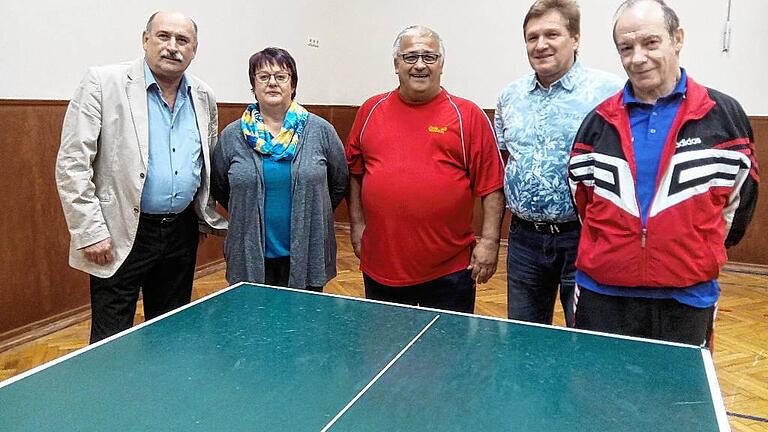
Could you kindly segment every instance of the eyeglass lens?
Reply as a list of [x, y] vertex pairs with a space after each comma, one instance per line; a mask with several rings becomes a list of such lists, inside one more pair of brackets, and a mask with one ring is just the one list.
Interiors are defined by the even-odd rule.
[[439, 58], [441, 54], [433, 53], [405, 53], [400, 55], [405, 63], [412, 64], [417, 63], [420, 57], [425, 64], [432, 64], [436, 62]]
[[255, 77], [257, 81], [264, 84], [269, 82], [270, 78], [274, 77], [275, 81], [281, 84], [287, 83], [290, 79], [291, 75], [284, 72], [280, 72], [272, 74], [263, 72], [265, 73], [256, 73]]

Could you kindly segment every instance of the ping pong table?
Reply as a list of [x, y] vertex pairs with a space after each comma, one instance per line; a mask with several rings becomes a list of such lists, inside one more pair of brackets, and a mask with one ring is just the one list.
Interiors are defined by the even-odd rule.
[[0, 383], [0, 431], [339, 431], [725, 431], [730, 430], [710, 354], [699, 348], [407, 306], [251, 284], [238, 284], [23, 374]]

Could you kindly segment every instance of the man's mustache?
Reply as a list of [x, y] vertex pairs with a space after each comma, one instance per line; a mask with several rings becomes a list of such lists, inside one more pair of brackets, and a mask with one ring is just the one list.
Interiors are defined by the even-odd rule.
[[161, 58], [165, 58], [181, 62], [185, 61], [184, 60], [184, 56], [178, 51], [172, 52], [166, 49], [163, 49], [160, 53]]

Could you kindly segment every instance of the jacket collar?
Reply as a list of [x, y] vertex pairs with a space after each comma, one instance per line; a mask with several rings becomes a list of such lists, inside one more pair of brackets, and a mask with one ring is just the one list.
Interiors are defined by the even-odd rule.
[[[687, 74], [685, 68], [680, 68], [681, 72], [681, 76], [670, 94], [669, 94], [658, 99], [670, 99], [678, 97], [685, 97], [685, 93], [687, 86]], [[624, 104], [646, 104], [636, 98], [635, 98], [633, 89], [631, 84], [628, 80], [624, 87], [624, 91], [623, 100]]]
[[[715, 103], [709, 96], [707, 88], [697, 83], [690, 75], [687, 75], [687, 81], [685, 87], [683, 103], [680, 108], [686, 113], [686, 117], [691, 118], [701, 118], [714, 107]], [[625, 93], [623, 89], [600, 104], [596, 109], [597, 113], [611, 123], [617, 124], [624, 113], [626, 106], [624, 99]]]

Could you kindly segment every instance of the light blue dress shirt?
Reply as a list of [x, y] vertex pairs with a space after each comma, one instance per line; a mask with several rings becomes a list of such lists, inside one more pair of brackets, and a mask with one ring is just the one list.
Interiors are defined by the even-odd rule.
[[576, 220], [567, 179], [567, 163], [575, 135], [587, 114], [601, 102], [621, 89], [625, 82], [615, 75], [583, 67], [578, 59], [562, 78], [545, 89], [538, 82], [534, 73], [519, 79], [505, 87], [498, 99], [495, 117], [495, 128], [499, 150], [510, 152], [505, 171], [505, 193], [508, 207], [517, 216], [530, 221], [559, 223]]
[[163, 99], [161, 91], [149, 67], [145, 62], [149, 132], [149, 152], [147, 172], [141, 199], [141, 212], [156, 214], [180, 213], [192, 202], [200, 184], [202, 163], [202, 146], [192, 99], [192, 92], [185, 76], [181, 79], [173, 111]]

